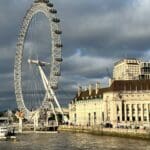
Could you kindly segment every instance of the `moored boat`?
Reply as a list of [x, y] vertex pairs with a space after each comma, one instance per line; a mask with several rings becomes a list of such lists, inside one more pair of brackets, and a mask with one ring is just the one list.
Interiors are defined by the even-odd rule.
[[5, 139], [16, 139], [14, 127], [12, 130], [12, 128], [8, 128], [7, 126], [0, 126], [0, 140]]
[[6, 139], [8, 131], [7, 127], [3, 126], [0, 126], [0, 139]]
[[15, 135], [15, 129], [12, 125], [12, 124], [9, 123], [9, 118], [7, 117], [0, 117], [0, 139], [15, 139], [16, 138]]

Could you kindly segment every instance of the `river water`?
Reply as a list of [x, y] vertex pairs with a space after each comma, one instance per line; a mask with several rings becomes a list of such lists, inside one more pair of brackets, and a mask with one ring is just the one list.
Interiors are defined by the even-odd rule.
[[54, 133], [52, 134], [32, 134], [18, 135], [17, 137], [17, 141], [0, 141], [0, 150], [150, 150], [150, 141], [127, 139], [115, 137], [101, 136], [97, 136], [88, 134], [76, 133]]

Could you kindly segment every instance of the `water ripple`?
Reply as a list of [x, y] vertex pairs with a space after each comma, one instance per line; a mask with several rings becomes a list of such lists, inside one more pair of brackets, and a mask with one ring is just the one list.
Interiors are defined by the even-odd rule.
[[87, 134], [75, 133], [60, 133], [58, 134], [33, 134], [19, 135], [18, 138], [19, 140], [15, 142], [11, 141], [0, 141], [0, 150], [150, 150], [150, 143], [149, 141], [137, 140], [120, 138], [116, 137], [100, 136], [96, 136]]

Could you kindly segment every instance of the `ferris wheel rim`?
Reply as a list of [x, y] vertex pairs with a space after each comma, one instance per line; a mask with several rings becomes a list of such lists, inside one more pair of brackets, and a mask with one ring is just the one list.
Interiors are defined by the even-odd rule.
[[[14, 77], [15, 88], [16, 100], [19, 110], [24, 112], [26, 118], [27, 118], [32, 115], [32, 112], [26, 107], [23, 96], [21, 81], [22, 83], [22, 63], [24, 48], [25, 39], [32, 19], [37, 13], [42, 12], [48, 20], [49, 24], [49, 26], [51, 29], [50, 33], [53, 40], [52, 41], [52, 45], [51, 49], [52, 57], [50, 72], [50, 76], [49, 81], [50, 86], [56, 86], [57, 88], [59, 74], [60, 70], [61, 61], [62, 61], [61, 51], [61, 47], [62, 47], [60, 35], [61, 31], [59, 25], [60, 20], [56, 17], [55, 13], [58, 12], [52, 7], [53, 8], [49, 7], [46, 3], [34, 3], [28, 11], [25, 16], [23, 22], [19, 36], [17, 44], [17, 48], [15, 60]], [[57, 73], [58, 71], [58, 75]]]

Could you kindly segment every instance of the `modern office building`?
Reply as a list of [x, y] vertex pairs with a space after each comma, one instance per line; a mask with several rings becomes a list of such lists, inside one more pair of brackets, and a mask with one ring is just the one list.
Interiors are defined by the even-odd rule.
[[113, 71], [113, 80], [136, 80], [140, 79], [141, 80], [146, 79], [150, 79], [150, 62], [145, 62], [137, 59], [133, 59], [133, 58], [131, 59], [124, 59], [119, 61], [115, 63]]
[[141, 71], [140, 69], [140, 65], [141, 61], [136, 59], [124, 59], [122, 60], [121, 60], [115, 63], [113, 71], [113, 79], [116, 80], [137, 80], [139, 77]]
[[140, 67], [140, 73], [141, 71], [139, 78], [142, 79], [150, 79], [150, 62], [141, 62]]

